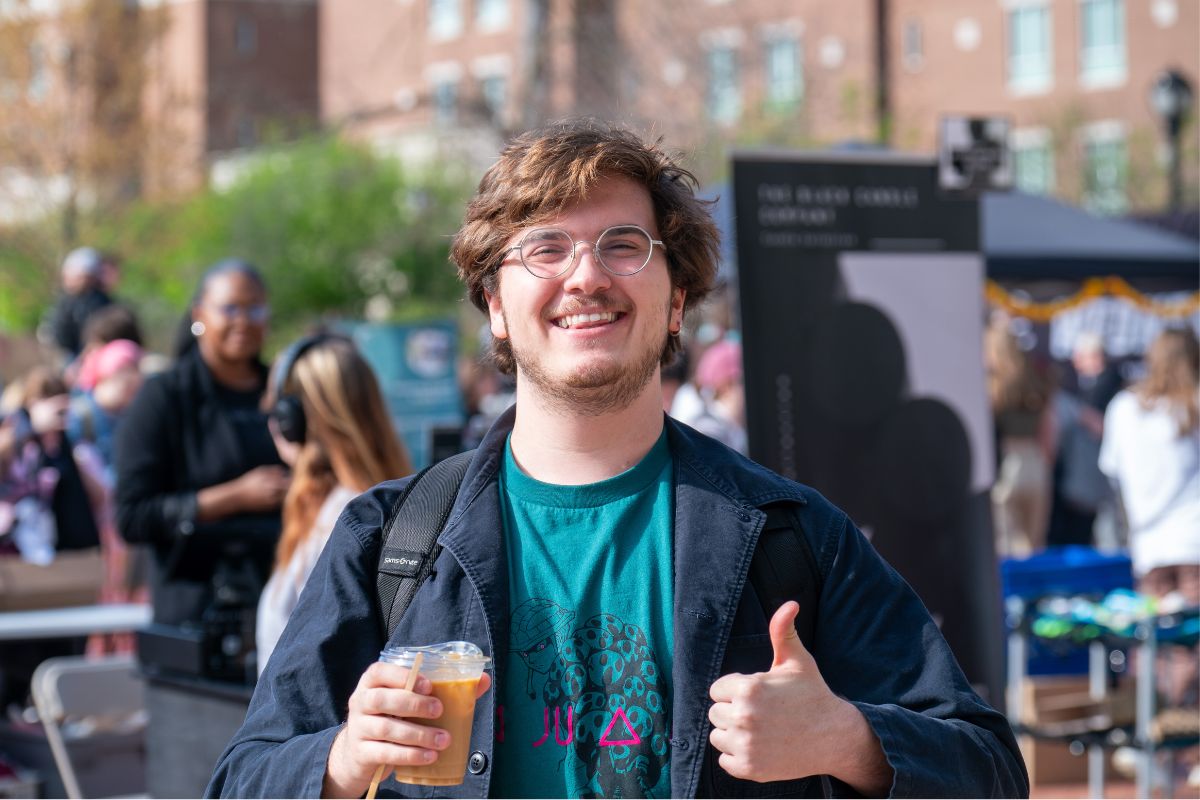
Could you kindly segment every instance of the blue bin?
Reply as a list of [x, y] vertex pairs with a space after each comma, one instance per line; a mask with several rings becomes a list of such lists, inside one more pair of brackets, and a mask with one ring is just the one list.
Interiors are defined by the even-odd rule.
[[[1081, 545], [1049, 549], [1029, 558], [1003, 560], [1000, 565], [1001, 584], [1004, 598], [1019, 597], [1031, 603], [1046, 595], [1092, 595], [1100, 597], [1117, 588], [1133, 588], [1131, 561], [1126, 553], [1106, 554]], [[1033, 639], [1029, 644], [1028, 675], [1064, 675], [1086, 674], [1089, 666], [1086, 648], [1071, 648], [1063, 652], [1056, 652], [1042, 642]]]

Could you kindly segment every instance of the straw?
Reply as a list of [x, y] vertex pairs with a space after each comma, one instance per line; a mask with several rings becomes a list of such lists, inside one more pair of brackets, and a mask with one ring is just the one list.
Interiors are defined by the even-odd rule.
[[[419, 672], [423, 659], [423, 652], [416, 652], [413, 663], [409, 669], [405, 690], [410, 692], [414, 690], [416, 681], [419, 676]], [[368, 791], [366, 795], [366, 800], [374, 800], [380, 783], [385, 776], [385, 771], [390, 772], [389, 766], [385, 764], [381, 764], [377, 768], [374, 774]]]

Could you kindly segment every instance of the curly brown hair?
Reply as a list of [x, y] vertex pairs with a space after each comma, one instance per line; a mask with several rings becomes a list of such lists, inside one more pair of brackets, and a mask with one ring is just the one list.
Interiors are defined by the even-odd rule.
[[[672, 287], [686, 291], [684, 313], [704, 300], [715, 284], [720, 236], [708, 208], [713, 203], [696, 197], [697, 179], [662, 149], [661, 140], [648, 144], [633, 133], [594, 119], [560, 121], [519, 135], [505, 147], [496, 163], [485, 173], [452, 245], [451, 257], [474, 305], [487, 314], [486, 293], [496, 293], [505, 244], [521, 229], [547, 221], [585, 199], [591, 189], [604, 179], [621, 176], [643, 186], [649, 193], [668, 264]], [[509, 341], [494, 338], [492, 357], [501, 371], [512, 375], [515, 366]], [[678, 337], [667, 336], [661, 363], [668, 364], [680, 347]]]

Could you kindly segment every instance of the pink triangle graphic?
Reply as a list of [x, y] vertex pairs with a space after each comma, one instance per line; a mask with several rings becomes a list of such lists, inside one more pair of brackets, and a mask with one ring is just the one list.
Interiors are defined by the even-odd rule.
[[[598, 744], [601, 746], [609, 746], [632, 745], [640, 744], [641, 740], [630, 724], [623, 710], [618, 707], [614, 713], [610, 722], [600, 739]], [[609, 740], [608, 736], [619, 718], [632, 738], [617, 740]]]

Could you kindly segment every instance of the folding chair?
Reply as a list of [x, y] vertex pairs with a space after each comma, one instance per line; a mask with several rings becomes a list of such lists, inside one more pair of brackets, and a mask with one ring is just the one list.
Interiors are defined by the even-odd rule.
[[144, 764], [144, 746], [141, 735], [145, 722], [144, 688], [133, 656], [124, 655], [93, 659], [72, 656], [48, 659], [38, 666], [32, 678], [32, 695], [68, 797], [74, 799], [86, 797], [80, 786], [80, 774], [86, 774], [88, 767], [72, 762], [72, 750], [79, 754], [86, 739], [105, 736], [109, 745], [119, 747], [119, 759], [106, 754], [101, 760], [110, 766], [110, 774], [91, 782], [89, 796], [106, 791], [128, 794], [144, 790], [144, 767], [134, 775], [127, 774], [129, 765]]

